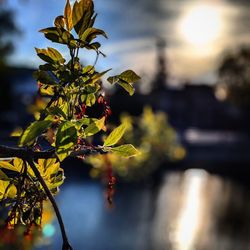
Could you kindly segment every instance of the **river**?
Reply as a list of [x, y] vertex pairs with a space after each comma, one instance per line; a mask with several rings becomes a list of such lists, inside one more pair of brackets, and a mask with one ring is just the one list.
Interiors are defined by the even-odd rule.
[[[250, 193], [248, 188], [228, 179], [213, 175], [203, 170], [191, 169], [184, 172], [170, 172], [165, 174], [160, 185], [142, 184], [124, 184], [118, 185], [115, 197], [115, 207], [109, 210], [105, 204], [103, 185], [98, 182], [84, 180], [80, 182], [69, 182], [64, 185], [57, 199], [62, 212], [70, 239], [75, 250], [196, 250], [243, 250], [250, 249]], [[39, 246], [35, 249], [57, 250], [61, 249], [61, 239], [56, 220], [44, 230], [44, 242], [48, 243], [44, 246]]]

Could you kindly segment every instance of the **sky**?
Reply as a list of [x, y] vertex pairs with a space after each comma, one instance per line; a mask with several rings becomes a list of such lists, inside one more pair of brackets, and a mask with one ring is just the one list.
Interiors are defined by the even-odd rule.
[[[145, 81], [149, 81], [153, 78], [156, 71], [156, 38], [163, 38], [167, 41], [166, 56], [172, 84], [177, 84], [184, 81], [189, 81], [199, 83], [213, 83], [216, 79], [216, 69], [226, 52], [250, 43], [250, 32], [248, 27], [250, 18], [250, 1], [246, 0], [237, 1], [221, 0], [95, 0], [95, 9], [98, 14], [96, 27], [104, 29], [109, 37], [108, 41], [103, 38], [99, 39], [103, 46], [102, 50], [108, 57], [99, 59], [97, 67], [102, 70], [113, 67], [113, 74], [129, 68], [135, 70], [144, 77]], [[34, 47], [43, 48], [50, 46], [58, 47], [66, 57], [68, 52], [61, 46], [56, 46], [44, 38], [42, 34], [37, 32], [42, 28], [52, 26], [54, 17], [63, 14], [65, 0], [9, 0], [5, 4], [14, 10], [17, 24], [23, 34], [17, 40], [15, 53], [10, 58], [11, 64], [36, 67], [42, 62], [36, 57]], [[82, 61], [86, 63], [93, 63], [95, 59], [94, 55], [82, 51], [81, 56]]]

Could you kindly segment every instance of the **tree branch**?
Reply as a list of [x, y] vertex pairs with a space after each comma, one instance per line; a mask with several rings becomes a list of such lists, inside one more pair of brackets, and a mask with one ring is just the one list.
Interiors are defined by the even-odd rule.
[[[35, 151], [30, 148], [11, 147], [0, 145], [0, 158], [12, 158], [16, 157], [22, 159], [23, 161], [28, 163], [38, 179], [51, 203], [53, 207], [59, 223], [62, 236], [63, 242], [62, 250], [73, 250], [69, 243], [62, 218], [59, 209], [53, 196], [44, 180], [36, 166], [34, 161], [38, 159], [42, 159], [57, 158], [56, 152], [54, 148], [50, 150], [44, 151]], [[71, 152], [70, 156], [73, 157], [84, 156], [92, 154], [99, 154], [97, 153], [106, 154], [102, 147], [83, 146], [78, 150]]]
[[36, 167], [34, 163], [32, 158], [28, 158], [30, 159], [26, 159], [28, 163], [38, 179], [44, 190], [51, 203], [53, 207], [59, 223], [62, 236], [63, 240], [63, 246], [62, 250], [73, 250], [68, 241], [68, 240], [64, 225], [59, 209], [54, 198], [44, 180], [39, 171]]
[[[0, 145], [0, 158], [10, 158], [15, 157], [24, 159], [28, 159], [31, 158], [35, 160], [40, 159], [42, 159], [57, 158], [56, 152], [54, 148], [50, 150], [44, 151], [35, 151], [29, 148], [14, 147], [10, 147], [2, 145]], [[70, 155], [72, 157], [84, 156], [96, 154], [100, 153], [101, 154], [105, 154], [106, 152], [100, 147], [93, 147], [85, 146], [87, 147], [82, 147], [81, 149], [76, 151], [72, 151]]]

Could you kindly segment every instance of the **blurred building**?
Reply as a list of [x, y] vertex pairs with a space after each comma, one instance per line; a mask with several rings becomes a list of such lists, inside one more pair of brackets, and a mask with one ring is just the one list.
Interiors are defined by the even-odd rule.
[[[229, 161], [235, 155], [235, 151], [240, 153], [235, 158], [236, 161], [246, 156], [247, 162], [249, 153], [244, 150], [250, 148], [249, 141], [250, 116], [248, 111], [239, 108], [227, 101], [222, 101], [216, 97], [214, 87], [203, 84], [194, 84], [186, 82], [177, 88], [172, 87], [168, 84], [169, 76], [167, 59], [164, 52], [166, 44], [162, 41], [157, 42], [158, 47], [157, 72], [152, 83], [152, 91], [148, 94], [142, 94], [137, 91], [135, 95], [131, 97], [124, 92], [119, 86], [116, 91], [110, 98], [110, 102], [112, 110], [112, 117], [113, 121], [118, 121], [120, 114], [126, 112], [136, 116], [141, 114], [144, 106], [148, 105], [152, 106], [153, 110], [160, 110], [167, 113], [169, 122], [179, 133], [182, 143], [193, 152], [197, 152], [198, 156], [205, 156], [205, 160], [211, 158], [209, 152], [214, 152], [212, 158], [215, 159], [216, 151], [221, 153], [217, 156], [224, 160], [229, 154]], [[0, 123], [1, 128], [9, 131], [17, 126], [23, 126], [31, 121], [32, 117], [27, 114], [27, 106], [31, 104], [37, 89], [35, 81], [32, 77], [33, 69], [13, 68], [9, 70], [7, 78], [9, 84], [1, 85], [5, 86], [5, 90], [1, 87], [1, 94], [4, 96], [8, 94], [8, 105], [1, 109]]]
[[157, 67], [158, 71], [155, 76], [151, 84], [152, 91], [148, 94], [144, 95], [137, 92], [134, 96], [130, 97], [124, 94], [123, 91], [118, 90], [111, 98], [113, 108], [116, 116], [121, 112], [126, 111], [132, 114], [137, 115], [141, 113], [143, 106], [148, 105], [152, 106], [154, 110], [161, 110], [167, 113], [171, 124], [178, 130], [184, 130], [189, 128], [193, 128], [209, 130], [221, 130], [248, 131], [250, 124], [249, 112], [244, 111], [229, 102], [220, 100], [215, 94], [215, 90], [214, 86], [210, 86], [202, 83], [198, 84], [194, 84], [186, 82], [177, 87], [173, 87], [168, 84], [168, 76], [169, 76], [167, 59], [165, 55], [165, 51], [166, 43], [162, 40], [157, 41]]
[[1, 137], [8, 136], [9, 132], [18, 126], [21, 126], [25, 124], [30, 120], [30, 116], [27, 112], [27, 106], [31, 103], [35, 93], [36, 89], [36, 81], [31, 77], [34, 70], [30, 69], [22, 68], [6, 67], [5, 72], [1, 74], [0, 87], [0, 94], [1, 98], [0, 105], [0, 119]]
[[152, 89], [151, 93], [144, 95], [137, 92], [134, 96], [130, 97], [119, 90], [111, 99], [111, 107], [116, 118], [121, 112], [125, 111], [133, 115], [138, 115], [142, 112], [144, 105], [150, 105], [155, 110], [160, 110], [167, 113], [169, 122], [178, 132], [181, 141], [187, 150], [187, 156], [185, 162], [185, 167], [192, 167], [196, 166], [209, 169], [211, 171], [223, 171], [228, 173], [230, 169], [235, 169], [235, 167], [240, 161], [240, 166], [244, 168], [250, 164], [250, 142], [250, 112], [239, 108], [226, 100], [222, 101], [217, 94], [216, 96], [214, 87], [200, 83], [201, 84], [184, 83], [177, 88], [173, 88], [168, 82], [167, 60], [164, 55], [165, 44], [161, 42], [158, 45], [158, 70], [152, 83]]

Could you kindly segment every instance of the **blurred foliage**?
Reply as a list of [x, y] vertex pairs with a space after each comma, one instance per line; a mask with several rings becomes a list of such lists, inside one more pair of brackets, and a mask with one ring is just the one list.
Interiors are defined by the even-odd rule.
[[[6, 221], [0, 220], [0, 250], [29, 250], [33, 249], [34, 245], [39, 246], [45, 246], [50, 244], [51, 238], [55, 229], [53, 231], [53, 226], [52, 224], [55, 217], [51, 204], [46, 200], [43, 205], [43, 215], [41, 225], [43, 225], [39, 228], [33, 226], [28, 232], [26, 226], [20, 225], [13, 230], [9, 230], [9, 229], [4, 227]], [[1, 215], [1, 210], [0, 213]]]
[[250, 108], [250, 47], [244, 47], [235, 52], [231, 52], [226, 55], [221, 64], [218, 70], [219, 79], [218, 84], [218, 88], [225, 91], [225, 98], [242, 108]]
[[[41, 225], [41, 222], [43, 210], [43, 200], [47, 199], [46, 195], [43, 190], [43, 188], [30, 166], [24, 161], [18, 158], [14, 158], [14, 160], [7, 161], [0, 161], [0, 197], [1, 205], [5, 207], [11, 207], [8, 214], [8, 218], [6, 221], [6, 226], [10, 229], [14, 229], [15, 225], [28, 225], [27, 230], [29, 231], [33, 225]], [[58, 187], [63, 183], [64, 179], [63, 171], [60, 167], [60, 163], [55, 159], [43, 160], [45, 159], [39, 159], [36, 166], [49, 189], [54, 196], [59, 191]]]
[[0, 111], [8, 109], [10, 105], [11, 92], [10, 81], [8, 77], [8, 68], [7, 57], [10, 55], [14, 48], [13, 41], [13, 35], [14, 35], [19, 32], [15, 24], [14, 19], [14, 15], [12, 11], [4, 8], [4, 3], [0, 3], [0, 77], [1, 75], [0, 82]]
[[[130, 158], [123, 158], [116, 154], [108, 154], [108, 158], [112, 165], [114, 172], [118, 175], [123, 177], [128, 180], [134, 180], [146, 177], [163, 164], [178, 161], [184, 158], [186, 154], [184, 147], [179, 143], [176, 131], [171, 126], [168, 122], [166, 114], [162, 112], [154, 113], [150, 107], [145, 107], [141, 116], [137, 117], [133, 117], [127, 114], [121, 115], [121, 121], [130, 124], [128, 130], [123, 139], [123, 143], [132, 142], [139, 150], [141, 154], [136, 157]], [[99, 155], [97, 156], [91, 156], [87, 157], [87, 162], [93, 166], [90, 173], [92, 177], [99, 177], [106, 173], [107, 163], [106, 156]]]
[[18, 32], [18, 30], [15, 24], [14, 19], [13, 13], [11, 10], [7, 10], [4, 8], [4, 4], [0, 4], [0, 56], [1, 54], [0, 61], [0, 68], [6, 65], [6, 60], [8, 55], [13, 51], [14, 47], [12, 39], [12, 36]]

